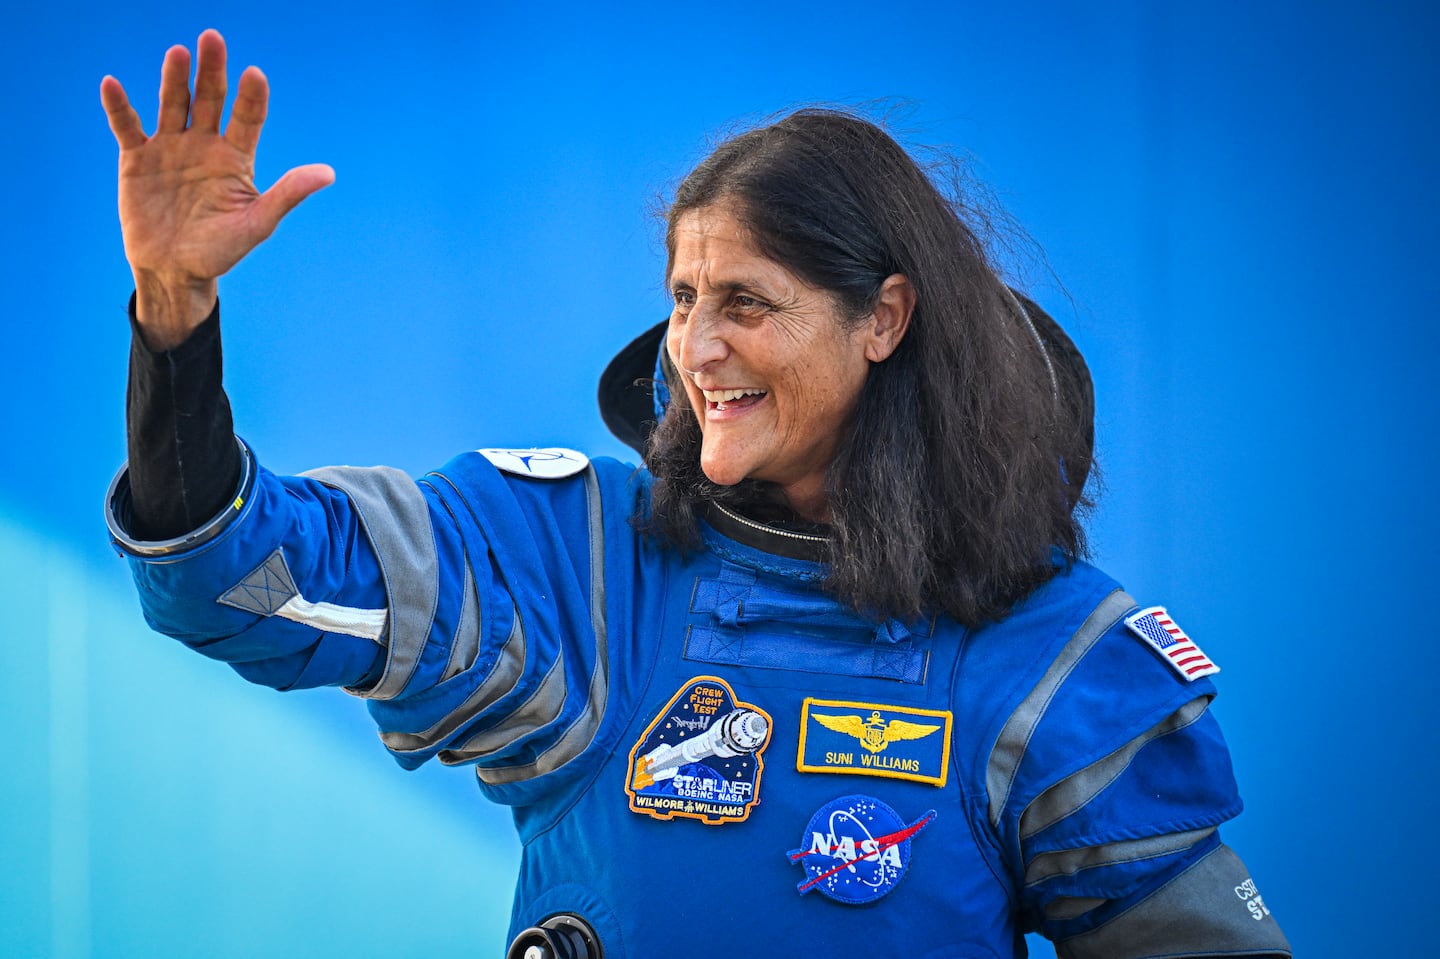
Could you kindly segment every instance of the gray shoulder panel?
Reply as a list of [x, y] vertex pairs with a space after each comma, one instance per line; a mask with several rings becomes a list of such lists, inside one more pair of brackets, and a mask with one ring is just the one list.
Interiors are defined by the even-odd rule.
[[387, 748], [396, 753], [416, 752], [433, 747], [453, 735], [466, 723], [490, 707], [502, 697], [512, 691], [524, 673], [527, 649], [522, 623], [517, 612], [513, 617], [511, 630], [494, 663], [483, 681], [461, 704], [430, 727], [417, 734], [398, 732], [382, 732], [379, 736]]
[[1068, 676], [1094, 645], [1136, 603], [1129, 595], [1117, 589], [1106, 597], [1091, 613], [1060, 652], [1040, 680], [1005, 723], [991, 752], [986, 775], [986, 787], [989, 800], [989, 820], [993, 827], [998, 824], [1029, 742], [1051, 701]]
[[1020, 839], [1025, 840], [1074, 813], [1088, 803], [1122, 774], [1142, 747], [1153, 740], [1186, 727], [1197, 720], [1209, 705], [1209, 696], [1198, 696], [1157, 724], [1110, 754], [1049, 787], [1032, 801], [1021, 814], [1019, 829]]
[[457, 764], [482, 759], [556, 720], [563, 709], [567, 694], [563, 650], [528, 699], [510, 714], [496, 727], [476, 733], [454, 748], [444, 750], [437, 755], [443, 764]]
[[1266, 907], [1242, 861], [1228, 847], [1221, 845], [1148, 897], [1100, 927], [1056, 944], [1057, 954], [1062, 959], [1158, 959], [1162, 957], [1240, 955], [1256, 957], [1289, 957], [1293, 954], [1287, 940]]
[[374, 688], [358, 693], [366, 698], [391, 699], [401, 693], [412, 675], [428, 637], [438, 601], [439, 585], [438, 557], [428, 506], [417, 484], [404, 472], [386, 467], [328, 467], [301, 474], [345, 493], [352, 503], [382, 569], [389, 610], [387, 665]]
[[1071, 876], [1085, 869], [1141, 861], [1180, 852], [1213, 833], [1216, 827], [1212, 826], [1195, 830], [1044, 853], [1035, 857], [1026, 868], [1025, 883], [1031, 885], [1059, 876]]
[[473, 571], [467, 558], [464, 565], [461, 611], [455, 632], [451, 640], [449, 660], [439, 680], [443, 682], [471, 668], [474, 664], [479, 652], [481, 635], [480, 603]]
[[1102, 898], [1072, 897], [1057, 897], [1047, 904], [1044, 909], [1044, 916], [1047, 921], [1061, 921], [1076, 918], [1104, 904], [1108, 901]]
[[599, 730], [608, 697], [608, 643], [605, 570], [604, 517], [600, 488], [594, 468], [591, 464], [584, 473], [588, 503], [590, 583], [590, 612], [595, 641], [594, 665], [587, 691], [586, 703], [581, 713], [560, 738], [531, 764], [495, 768], [477, 767], [478, 778], [488, 785], [501, 785], [535, 778], [559, 768], [579, 756], [590, 744]]

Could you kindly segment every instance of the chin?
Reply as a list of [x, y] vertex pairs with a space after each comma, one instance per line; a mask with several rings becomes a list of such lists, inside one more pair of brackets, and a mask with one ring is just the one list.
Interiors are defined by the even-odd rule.
[[717, 485], [726, 487], [735, 485], [745, 478], [742, 474], [735, 474], [722, 470], [717, 470], [706, 467], [702, 463], [702, 471], [706, 477], [713, 483]]
[[701, 463], [701, 469], [705, 476], [712, 482], [721, 486], [734, 486], [746, 478], [747, 472], [744, 467], [727, 460], [715, 460], [705, 455], [702, 450]]

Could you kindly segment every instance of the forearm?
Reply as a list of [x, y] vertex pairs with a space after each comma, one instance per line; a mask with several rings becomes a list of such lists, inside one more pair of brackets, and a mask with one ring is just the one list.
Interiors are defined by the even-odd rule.
[[156, 351], [148, 348], [135, 321], [135, 300], [131, 304], [132, 337], [127, 400], [127, 445], [132, 508], [129, 533], [139, 540], [165, 540], [191, 532], [219, 513], [235, 494], [243, 465], [233, 434], [233, 419], [223, 387], [218, 301], [204, 322], [186, 339], [168, 350]]

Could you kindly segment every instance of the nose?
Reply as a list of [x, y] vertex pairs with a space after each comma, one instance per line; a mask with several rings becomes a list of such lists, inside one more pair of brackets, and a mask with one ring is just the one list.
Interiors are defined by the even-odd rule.
[[678, 342], [674, 358], [681, 368], [692, 373], [699, 372], [723, 359], [729, 351], [721, 327], [723, 318], [718, 311], [697, 302], [686, 317], [678, 332]]

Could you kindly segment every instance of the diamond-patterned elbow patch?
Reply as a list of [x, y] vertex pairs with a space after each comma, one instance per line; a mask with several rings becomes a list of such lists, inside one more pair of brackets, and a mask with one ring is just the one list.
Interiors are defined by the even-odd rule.
[[219, 597], [218, 602], [246, 611], [266, 616], [274, 615], [286, 602], [300, 594], [281, 550], [277, 548], [264, 562], [249, 573], [237, 584]]

